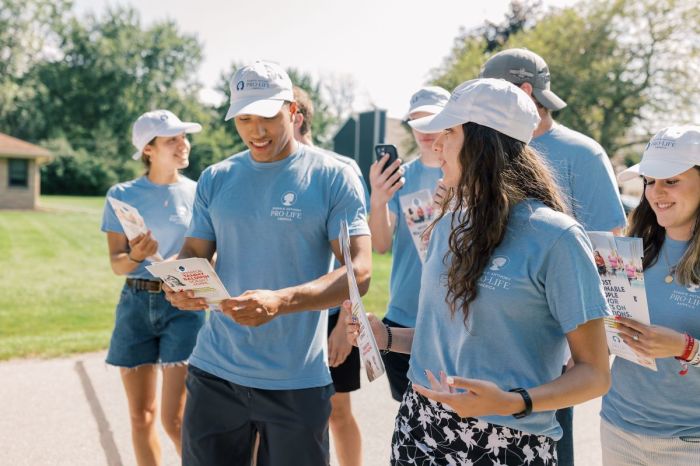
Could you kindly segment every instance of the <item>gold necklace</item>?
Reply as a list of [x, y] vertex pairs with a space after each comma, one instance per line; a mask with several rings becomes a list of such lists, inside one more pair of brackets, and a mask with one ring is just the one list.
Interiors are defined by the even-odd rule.
[[670, 284], [674, 281], [675, 272], [676, 270], [676, 265], [671, 266], [668, 259], [667, 251], [666, 247], [662, 246], [664, 255], [664, 258], [666, 265], [668, 269], [668, 274], [665, 276], [664, 281], [665, 283]]

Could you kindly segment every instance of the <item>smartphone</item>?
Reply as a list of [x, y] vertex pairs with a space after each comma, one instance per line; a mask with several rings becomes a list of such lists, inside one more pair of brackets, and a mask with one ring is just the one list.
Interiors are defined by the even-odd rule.
[[398, 159], [398, 153], [397, 149], [394, 145], [390, 144], [379, 144], [375, 145], [375, 152], [376, 160], [379, 160], [386, 154], [390, 155], [382, 170], [382, 173], [396, 160]]

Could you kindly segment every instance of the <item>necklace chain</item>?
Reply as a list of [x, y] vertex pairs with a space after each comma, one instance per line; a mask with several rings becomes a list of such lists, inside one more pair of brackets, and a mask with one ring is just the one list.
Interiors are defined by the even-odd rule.
[[675, 277], [676, 265], [671, 266], [669, 261], [668, 258], [667, 248], [663, 246], [662, 246], [665, 263], [668, 270], [668, 274], [665, 276], [664, 281], [669, 284], [673, 282]]

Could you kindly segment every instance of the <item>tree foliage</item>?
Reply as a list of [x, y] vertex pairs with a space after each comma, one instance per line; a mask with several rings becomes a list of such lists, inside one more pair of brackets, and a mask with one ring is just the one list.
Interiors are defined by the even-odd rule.
[[552, 89], [569, 104], [556, 116], [559, 121], [598, 140], [611, 155], [622, 149], [648, 139], [660, 126], [691, 121], [700, 93], [696, 78], [700, 69], [700, 4], [691, 0], [598, 0], [591, 2], [582, 2], [571, 8], [548, 10], [529, 27], [526, 20], [523, 28], [507, 36], [502, 44], [492, 49], [481, 29], [458, 37], [451, 53], [435, 74], [435, 83], [451, 88], [466, 80], [478, 76], [480, 68], [492, 53], [511, 47], [525, 47], [541, 55], [548, 63], [552, 77]]

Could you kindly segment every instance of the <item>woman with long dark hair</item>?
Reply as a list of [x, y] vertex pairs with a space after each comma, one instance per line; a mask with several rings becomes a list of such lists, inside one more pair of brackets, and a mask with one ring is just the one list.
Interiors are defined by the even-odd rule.
[[[527, 145], [539, 120], [534, 102], [520, 89], [503, 80], [481, 79], [466, 82], [456, 88], [442, 113], [411, 123], [422, 132], [440, 132], [434, 146], [441, 162], [444, 184], [451, 189], [440, 218], [433, 225], [427, 259], [422, 276], [416, 329], [385, 328], [374, 319], [372, 325], [380, 348], [411, 353], [409, 377], [412, 383], [402, 401], [396, 421], [391, 456], [392, 465], [444, 465], [461, 464], [556, 465], [555, 445], [562, 432], [553, 411], [601, 396], [609, 387], [608, 357], [602, 317], [609, 315], [590, 244], [580, 225], [565, 213], [565, 206], [552, 175], [536, 152]], [[561, 375], [561, 365], [568, 343], [575, 362], [574, 368]], [[350, 338], [359, 330], [352, 326]]]
[[667, 465], [682, 466], [700, 464], [700, 404], [696, 403], [700, 392], [700, 356], [698, 339], [700, 335], [700, 126], [668, 127], [657, 133], [647, 146], [641, 162], [620, 174], [621, 181], [644, 176], [644, 190], [640, 203], [632, 214], [628, 235], [644, 239], [644, 279], [651, 323], [647, 325], [622, 317], [617, 320], [624, 341], [641, 356], [656, 359], [657, 372], [616, 357], [612, 367], [612, 388], [603, 400], [601, 430], [604, 465]]

